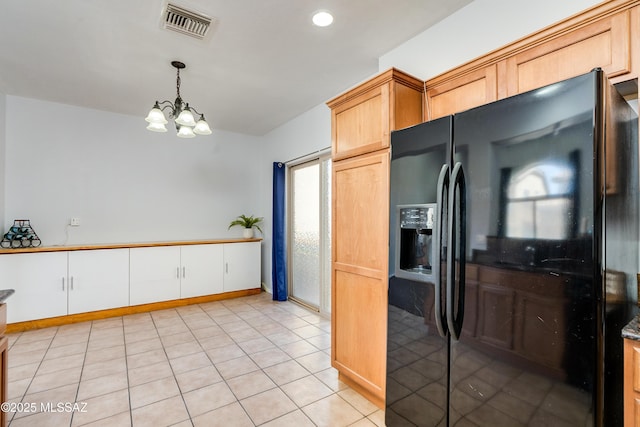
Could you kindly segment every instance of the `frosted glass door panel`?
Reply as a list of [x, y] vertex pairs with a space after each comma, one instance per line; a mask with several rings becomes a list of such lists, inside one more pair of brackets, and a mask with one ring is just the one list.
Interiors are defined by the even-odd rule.
[[292, 168], [292, 186], [291, 190], [292, 200], [292, 210], [291, 229], [292, 243], [290, 252], [291, 256], [291, 296], [315, 307], [319, 307], [320, 303], [320, 178], [320, 167], [318, 161], [308, 163]]
[[321, 264], [320, 309], [321, 313], [329, 314], [331, 311], [331, 217], [331, 167], [332, 163], [330, 157], [321, 159], [321, 172], [320, 176], [321, 186], [321, 199], [320, 216], [321, 220], [320, 227]]

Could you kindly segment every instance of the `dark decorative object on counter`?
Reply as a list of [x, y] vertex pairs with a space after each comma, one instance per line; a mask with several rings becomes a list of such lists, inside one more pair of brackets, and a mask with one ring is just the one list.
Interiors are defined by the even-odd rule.
[[14, 224], [7, 233], [5, 233], [0, 244], [1, 248], [16, 248], [37, 247], [41, 245], [41, 241], [33, 229], [30, 224], [30, 220], [14, 220]]

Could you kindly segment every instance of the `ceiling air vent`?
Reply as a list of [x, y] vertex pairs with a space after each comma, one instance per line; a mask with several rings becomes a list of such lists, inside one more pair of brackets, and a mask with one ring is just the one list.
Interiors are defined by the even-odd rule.
[[168, 3], [166, 9], [163, 27], [184, 34], [191, 36], [198, 39], [203, 39], [209, 30], [212, 18], [194, 11], [190, 11], [184, 8]]

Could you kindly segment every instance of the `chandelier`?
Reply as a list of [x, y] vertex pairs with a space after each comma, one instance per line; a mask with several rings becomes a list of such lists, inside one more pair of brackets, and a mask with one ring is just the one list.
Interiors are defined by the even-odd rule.
[[[168, 109], [170, 118], [174, 119], [178, 137], [185, 138], [192, 138], [198, 135], [208, 135], [212, 133], [208, 124], [205, 120], [204, 115], [200, 113], [194, 108], [182, 100], [180, 93], [180, 70], [186, 67], [184, 63], [177, 61], [172, 61], [171, 65], [177, 69], [176, 90], [176, 98], [174, 104], [167, 100], [159, 102], [157, 100], [145, 119], [149, 124], [146, 129], [156, 132], [168, 132], [165, 126], [168, 122], [165, 116], [164, 111]], [[196, 123], [193, 112], [200, 116]]]

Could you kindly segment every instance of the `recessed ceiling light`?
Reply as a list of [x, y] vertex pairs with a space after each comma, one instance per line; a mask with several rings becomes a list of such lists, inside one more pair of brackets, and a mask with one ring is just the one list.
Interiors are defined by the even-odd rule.
[[312, 18], [314, 25], [321, 27], [325, 27], [331, 25], [333, 21], [333, 17], [330, 12], [323, 10], [322, 10], [315, 12]]

